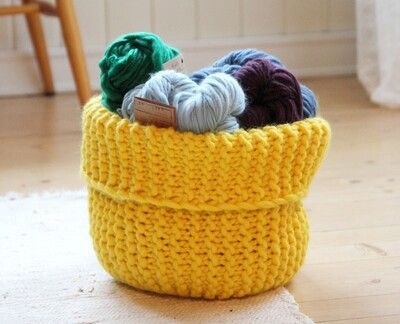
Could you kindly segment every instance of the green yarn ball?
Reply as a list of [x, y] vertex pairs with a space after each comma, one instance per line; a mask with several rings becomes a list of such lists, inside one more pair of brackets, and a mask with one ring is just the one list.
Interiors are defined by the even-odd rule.
[[140, 84], [144, 83], [150, 78], [150, 74], [163, 70], [163, 64], [172, 59], [180, 54], [178, 50], [169, 46], [165, 43], [156, 35], [149, 33], [140, 32], [123, 35], [110, 44], [106, 50], [104, 55], [99, 64], [101, 72], [100, 79], [103, 92], [102, 97], [102, 104], [110, 110], [113, 111], [121, 107], [124, 96], [126, 92]]

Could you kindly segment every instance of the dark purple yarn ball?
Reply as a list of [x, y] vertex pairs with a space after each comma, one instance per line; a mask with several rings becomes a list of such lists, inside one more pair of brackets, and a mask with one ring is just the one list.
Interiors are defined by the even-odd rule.
[[242, 87], [246, 95], [248, 101], [245, 110], [238, 118], [240, 126], [246, 129], [251, 128], [262, 127], [269, 124], [279, 124], [295, 122], [303, 119], [302, 95], [300, 85], [295, 76], [284, 68], [275, 65], [265, 58], [258, 58], [250, 61], [237, 70], [234, 76], [238, 81]]

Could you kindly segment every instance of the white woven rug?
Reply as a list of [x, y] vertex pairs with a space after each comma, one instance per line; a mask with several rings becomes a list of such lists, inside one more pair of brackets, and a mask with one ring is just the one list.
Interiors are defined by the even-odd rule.
[[166, 323], [314, 323], [311, 319], [301, 313], [292, 295], [283, 288], [251, 297], [224, 301], [206, 301], [169, 297], [143, 292], [115, 282], [100, 266], [93, 252], [88, 229], [88, 218], [85, 192], [62, 192], [42, 195], [34, 195], [22, 198], [12, 194], [0, 198], [0, 323]]

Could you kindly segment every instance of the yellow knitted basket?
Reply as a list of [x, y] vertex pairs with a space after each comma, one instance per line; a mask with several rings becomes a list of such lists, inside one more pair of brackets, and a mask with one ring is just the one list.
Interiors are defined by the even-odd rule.
[[214, 299], [221, 299], [255, 294], [287, 283], [299, 269], [305, 256], [308, 240], [308, 224], [302, 200], [327, 148], [330, 136], [329, 125], [323, 119], [314, 118], [294, 123], [245, 131], [198, 134], [185, 133], [132, 123], [106, 110], [98, 97], [92, 99], [83, 110], [83, 134], [81, 171], [88, 185], [89, 197], [90, 227], [96, 253], [102, 265], [115, 279], [140, 289], [166, 294]]

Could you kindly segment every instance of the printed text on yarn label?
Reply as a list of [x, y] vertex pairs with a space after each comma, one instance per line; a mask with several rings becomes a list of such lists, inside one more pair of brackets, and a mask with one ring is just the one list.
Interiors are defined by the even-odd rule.
[[177, 123], [176, 115], [176, 111], [175, 107], [167, 105], [157, 102], [142, 98], [136, 97], [134, 99], [134, 105], [135, 109], [134, 112], [136, 121], [143, 125], [153, 125], [158, 127], [165, 128], [171, 127], [176, 129]]
[[166, 70], [173, 70], [177, 72], [184, 73], [185, 71], [183, 55], [181, 54], [176, 57], [170, 60], [163, 64], [163, 69]]

